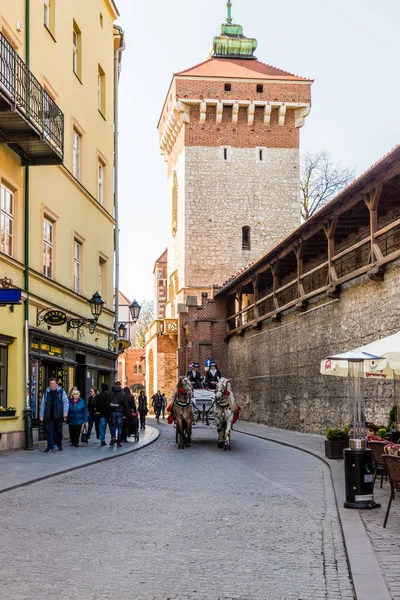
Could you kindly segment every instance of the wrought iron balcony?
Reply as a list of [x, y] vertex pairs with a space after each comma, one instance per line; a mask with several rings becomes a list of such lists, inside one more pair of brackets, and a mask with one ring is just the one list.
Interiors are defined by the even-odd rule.
[[5, 37], [0, 32], [0, 143], [5, 143], [17, 153], [21, 158], [23, 165], [36, 165], [59, 164], [63, 163], [64, 135], [64, 115]]

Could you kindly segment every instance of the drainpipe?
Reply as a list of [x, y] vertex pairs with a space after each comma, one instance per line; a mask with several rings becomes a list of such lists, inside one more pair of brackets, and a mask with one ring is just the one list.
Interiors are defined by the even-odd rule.
[[[115, 300], [114, 313], [115, 311], [114, 333], [115, 339], [118, 339], [118, 329], [119, 309], [118, 305], [119, 299], [119, 284], [120, 262], [119, 229], [119, 174], [118, 170], [119, 164], [119, 130], [118, 126], [119, 118], [119, 81], [121, 69], [122, 53], [125, 49], [125, 41], [123, 29], [117, 25], [113, 27], [118, 30], [119, 40], [119, 47], [115, 48], [114, 55], [114, 204], [115, 232]], [[117, 358], [115, 367], [116, 377], [118, 377], [118, 360]]]
[[[32, 423], [32, 412], [30, 402], [30, 380], [29, 357], [29, 194], [30, 190], [29, 179], [30, 174], [29, 170], [29, 166], [25, 166], [24, 189], [24, 289], [26, 296], [24, 304], [24, 325], [25, 359], [25, 407], [24, 411], [25, 431], [25, 450], [34, 450], [33, 444]], [[30, 0], [25, 0], [25, 59], [27, 67], [30, 68]]]

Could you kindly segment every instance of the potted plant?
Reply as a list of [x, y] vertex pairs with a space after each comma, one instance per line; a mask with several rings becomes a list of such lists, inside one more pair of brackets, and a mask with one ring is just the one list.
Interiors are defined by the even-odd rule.
[[0, 406], [0, 417], [4, 417], [15, 416], [16, 412], [16, 407], [12, 406], [4, 407]]
[[342, 429], [338, 429], [328, 428], [326, 433], [325, 448], [325, 456], [332, 459], [343, 459], [343, 450], [348, 447], [348, 427], [346, 426]]

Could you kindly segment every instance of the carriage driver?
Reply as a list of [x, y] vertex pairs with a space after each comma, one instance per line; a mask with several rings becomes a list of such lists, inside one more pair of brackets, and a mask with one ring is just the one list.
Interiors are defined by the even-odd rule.
[[207, 372], [205, 380], [207, 388], [215, 390], [216, 388], [216, 382], [217, 384], [219, 378], [221, 378], [221, 374], [215, 362], [211, 362], [209, 370]]
[[189, 365], [189, 370], [187, 374], [187, 376], [192, 385], [194, 389], [200, 389], [202, 386], [202, 379], [200, 371], [200, 365], [197, 363], [193, 363]]

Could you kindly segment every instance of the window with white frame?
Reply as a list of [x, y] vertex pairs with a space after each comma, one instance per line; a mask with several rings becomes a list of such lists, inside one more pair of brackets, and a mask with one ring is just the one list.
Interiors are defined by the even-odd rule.
[[81, 136], [75, 128], [73, 131], [73, 174], [76, 179], [80, 180], [81, 171], [81, 167], [80, 163], [81, 159]]
[[0, 251], [10, 256], [14, 255], [13, 254], [14, 217], [14, 195], [11, 189], [8, 188], [5, 184], [1, 184], [1, 198], [0, 221]]
[[102, 295], [107, 293], [107, 260], [101, 256], [99, 256], [98, 271], [98, 290], [101, 296]]
[[73, 72], [77, 75], [80, 80], [81, 77], [81, 69], [82, 57], [81, 46], [82, 48], [81, 32], [78, 26], [74, 20], [73, 25], [72, 47], [73, 61]]
[[49, 278], [53, 278], [53, 271], [54, 249], [54, 223], [49, 218], [45, 216], [43, 223], [43, 274]]
[[98, 67], [98, 109], [103, 116], [105, 116], [105, 73], [101, 66], [99, 64]]
[[103, 205], [104, 201], [104, 166], [103, 164], [100, 160], [98, 163], [98, 200], [99, 204]]
[[79, 241], [75, 239], [74, 242], [74, 290], [76, 293], [80, 293], [81, 289], [80, 283], [81, 279], [81, 261], [82, 245]]
[[50, 0], [44, 0], [44, 24], [49, 30], [50, 28]]

